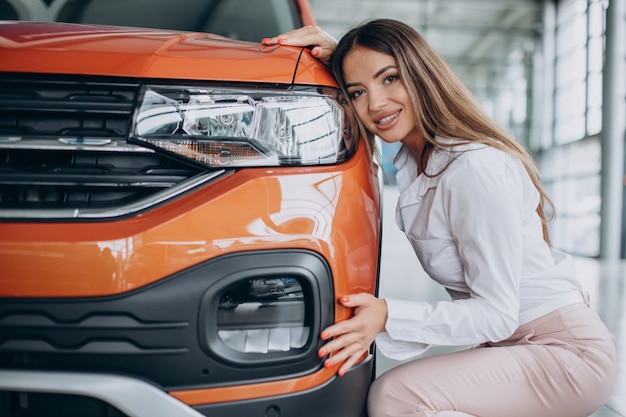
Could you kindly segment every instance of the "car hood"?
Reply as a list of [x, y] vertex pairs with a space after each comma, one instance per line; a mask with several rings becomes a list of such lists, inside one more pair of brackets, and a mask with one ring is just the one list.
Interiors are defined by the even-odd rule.
[[277, 83], [288, 83], [334, 85], [333, 81], [321, 64], [300, 48], [280, 46], [266, 47], [258, 43], [238, 41], [211, 34], [182, 32], [167, 30], [58, 23], [0, 21], [0, 72], [71, 74], [171, 79]]

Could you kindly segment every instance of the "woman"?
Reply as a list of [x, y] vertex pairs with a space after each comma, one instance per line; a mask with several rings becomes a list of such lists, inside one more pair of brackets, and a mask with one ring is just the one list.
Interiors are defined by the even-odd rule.
[[262, 41], [266, 45], [312, 46], [312, 54], [327, 64], [353, 106], [371, 149], [375, 135], [389, 143], [403, 143], [394, 161], [400, 193], [396, 215], [397, 222], [410, 241], [426, 272], [446, 288], [452, 300], [433, 302], [380, 299], [366, 293], [342, 296], [338, 302], [356, 311], [351, 319], [332, 325], [320, 334], [327, 343], [318, 351], [327, 366], [341, 364], [337, 373], [342, 376], [375, 341], [383, 355], [402, 361], [419, 355], [432, 346], [476, 346], [469, 349], [407, 361], [382, 375], [372, 383], [367, 407], [370, 416], [403, 416], [560, 417], [588, 416], [604, 403], [612, 390], [616, 366], [613, 338], [592, 308], [574, 274], [572, 257], [550, 247], [544, 205], [550, 203], [540, 183], [537, 169], [527, 151], [484, 114], [469, 92], [440, 57], [416, 31], [401, 22], [379, 18], [352, 29], [338, 43], [318, 27], [310, 26]]

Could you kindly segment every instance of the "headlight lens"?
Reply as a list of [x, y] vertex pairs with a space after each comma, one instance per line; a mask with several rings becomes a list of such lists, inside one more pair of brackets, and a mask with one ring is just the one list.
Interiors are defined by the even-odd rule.
[[343, 124], [350, 122], [344, 113], [344, 109], [336, 99], [338, 91], [330, 89], [322, 93], [317, 92], [290, 92], [266, 90], [258, 91], [244, 91], [235, 89], [158, 86], [146, 86], [143, 91], [141, 103], [134, 117], [133, 137], [158, 149], [162, 149], [210, 166], [260, 166], [332, 164], [347, 160], [356, 146], [356, 141], [350, 135], [357, 130]]

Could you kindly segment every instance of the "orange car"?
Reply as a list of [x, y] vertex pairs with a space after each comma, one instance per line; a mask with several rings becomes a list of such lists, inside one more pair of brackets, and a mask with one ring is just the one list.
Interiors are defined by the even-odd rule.
[[364, 416], [367, 390], [375, 371], [372, 353], [341, 378], [318, 357], [321, 329], [352, 314], [335, 301], [344, 294], [377, 291], [381, 235], [380, 176], [333, 79], [306, 48], [261, 46], [259, 39], [315, 21], [305, 0], [205, 1], [108, 0], [42, 1], [18, 0], [3, 3], [0, 27], [0, 417], [81, 416], [176, 417], [197, 416], [340, 417]]

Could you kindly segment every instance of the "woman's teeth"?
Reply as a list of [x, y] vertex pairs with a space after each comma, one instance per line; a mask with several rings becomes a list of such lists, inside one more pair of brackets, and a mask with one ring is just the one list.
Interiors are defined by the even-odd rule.
[[398, 116], [399, 112], [381, 119], [376, 123], [380, 124], [384, 124], [387, 123], [392, 120], [396, 117]]

